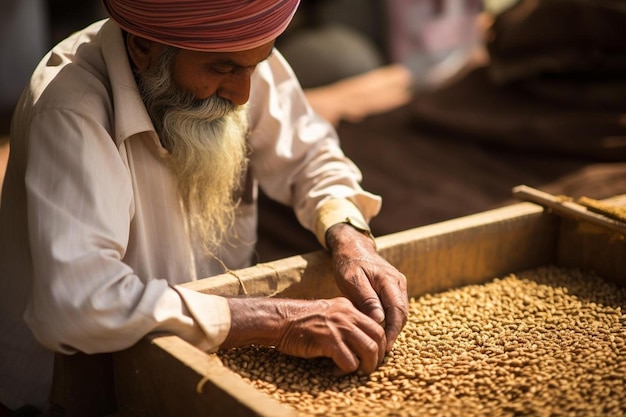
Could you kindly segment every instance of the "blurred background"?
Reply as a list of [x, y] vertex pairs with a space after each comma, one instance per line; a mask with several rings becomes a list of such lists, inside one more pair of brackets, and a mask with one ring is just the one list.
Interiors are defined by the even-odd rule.
[[33, 70], [37, 64], [52, 46], [73, 32], [100, 18], [105, 16], [100, 0], [2, 0], [0, 6], [0, 135], [8, 135], [10, 116], [22, 90], [27, 83]]
[[89, 23], [105, 16], [100, 0], [0, 0], [0, 185], [3, 180], [9, 153], [9, 132], [12, 113], [22, 91], [27, 84], [34, 68], [47, 52], [58, 42], [73, 32], [85, 26]]
[[[462, 66], [468, 55], [480, 41], [475, 19], [482, 8], [482, 0], [304, 0], [286, 33], [278, 39], [277, 45], [288, 60], [305, 88], [323, 87], [342, 79], [361, 74], [392, 63], [403, 63], [412, 73], [415, 88], [435, 83], [434, 67], [443, 73], [443, 67], [449, 75]], [[12, 110], [33, 69], [50, 48], [73, 32], [107, 16], [100, 0], [2, 0], [0, 7], [0, 135], [7, 135]]]

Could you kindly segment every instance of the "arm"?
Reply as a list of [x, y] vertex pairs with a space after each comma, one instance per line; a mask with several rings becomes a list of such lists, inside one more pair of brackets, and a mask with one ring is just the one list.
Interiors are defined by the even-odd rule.
[[359, 311], [345, 298], [339, 298], [319, 300], [302, 300], [259, 298], [228, 298], [231, 311], [231, 329], [221, 348], [228, 348], [254, 344], [276, 347], [280, 352], [304, 358], [329, 357], [336, 363], [338, 375], [353, 372], [371, 373], [381, 364], [384, 356], [386, 342], [384, 330], [374, 321]]
[[393, 343], [404, 326], [408, 316], [408, 298], [406, 277], [378, 254], [375, 241], [365, 219], [358, 208], [350, 202], [342, 199], [332, 199], [324, 202], [316, 212], [315, 233], [321, 244], [330, 251], [334, 265], [336, 280], [340, 289], [356, 306], [361, 311], [385, 327], [387, 343], [386, 350], [391, 350]]
[[[361, 174], [357, 167], [343, 154], [335, 131], [329, 123], [317, 117], [309, 106], [295, 77], [284, 60], [277, 53], [255, 73], [255, 88], [251, 100], [256, 111], [252, 118], [252, 126], [264, 126], [253, 130], [251, 144], [254, 152], [250, 160], [262, 186], [271, 198], [292, 206], [301, 224], [315, 234], [321, 245], [330, 250], [335, 266], [338, 285], [347, 297], [362, 311], [376, 321], [386, 320], [387, 350], [391, 347], [406, 320], [408, 309], [406, 278], [392, 266], [379, 256], [371, 238], [339, 225], [349, 216], [359, 218], [364, 224], [380, 210], [380, 198], [360, 188]], [[266, 133], [257, 136], [254, 131]]]
[[[128, 253], [131, 223], [137, 215], [130, 169], [123, 161], [114, 142], [102, 126], [89, 115], [54, 110], [40, 113], [30, 125], [26, 181], [30, 248], [33, 268], [32, 296], [26, 312], [26, 320], [39, 341], [52, 350], [69, 353], [79, 350], [86, 353], [106, 352], [127, 348], [149, 332], [166, 332], [176, 334], [200, 347], [207, 348], [203, 329], [193, 319], [179, 293], [169, 282], [146, 273], [140, 275], [124, 261]], [[228, 306], [224, 300], [205, 296], [204, 302], [215, 315], [228, 317]], [[222, 338], [212, 342], [219, 345], [228, 329], [225, 318], [226, 323]]]

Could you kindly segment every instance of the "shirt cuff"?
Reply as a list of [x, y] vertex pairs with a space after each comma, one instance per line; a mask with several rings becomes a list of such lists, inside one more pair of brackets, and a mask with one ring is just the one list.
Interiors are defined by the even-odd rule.
[[341, 223], [346, 223], [348, 218], [351, 217], [361, 220], [365, 223], [367, 223], [362, 214], [355, 204], [348, 200], [344, 199], [332, 199], [325, 202], [317, 209], [314, 227], [314, 232], [317, 239], [324, 248], [328, 249], [326, 241], [326, 233], [331, 226]]
[[227, 300], [223, 297], [215, 295], [202, 293], [179, 286], [174, 286], [175, 290], [179, 293], [189, 312], [203, 332], [207, 341], [201, 348], [206, 351], [213, 352], [217, 351], [226, 338], [230, 329], [231, 321], [230, 309]]

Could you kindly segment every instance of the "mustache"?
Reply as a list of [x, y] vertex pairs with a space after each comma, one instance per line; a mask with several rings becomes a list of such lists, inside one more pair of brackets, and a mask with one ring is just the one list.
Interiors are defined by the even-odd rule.
[[194, 98], [188, 105], [188, 110], [198, 112], [201, 114], [212, 115], [215, 119], [219, 119], [227, 115], [236, 110], [238, 106], [228, 100], [216, 95], [214, 95], [204, 99], [200, 99]]
[[215, 94], [205, 99], [199, 99], [189, 92], [171, 85], [167, 89], [159, 94], [150, 95], [146, 103], [154, 116], [161, 120], [168, 112], [185, 113], [190, 117], [208, 122], [218, 120], [226, 116], [234, 111], [239, 107], [230, 101]]
[[214, 94], [206, 98], [202, 99], [197, 98], [194, 94], [170, 84], [165, 93], [161, 96], [163, 104], [170, 108], [175, 108], [182, 111], [189, 111], [204, 112], [208, 114], [222, 115], [216, 118], [224, 116], [235, 110], [237, 106], [229, 100]]
[[176, 85], [171, 78], [170, 70], [175, 54], [175, 50], [169, 50], [160, 57], [160, 63], [154, 68], [143, 72], [136, 72], [136, 78], [140, 94], [158, 133], [160, 133], [164, 119], [168, 113], [184, 114], [190, 119], [205, 122], [210, 122], [220, 120], [240, 107], [230, 101], [215, 94], [203, 99], [197, 98], [195, 94]]

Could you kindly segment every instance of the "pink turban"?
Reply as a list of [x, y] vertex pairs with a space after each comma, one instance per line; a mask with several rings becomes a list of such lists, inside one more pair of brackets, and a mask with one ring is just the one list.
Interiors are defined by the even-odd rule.
[[272, 41], [286, 29], [297, 9], [300, 0], [103, 0], [105, 6], [112, 19], [128, 32], [158, 42], [185, 49], [209, 52], [232, 52], [252, 49]]

